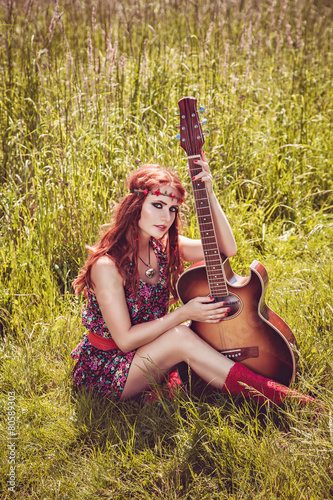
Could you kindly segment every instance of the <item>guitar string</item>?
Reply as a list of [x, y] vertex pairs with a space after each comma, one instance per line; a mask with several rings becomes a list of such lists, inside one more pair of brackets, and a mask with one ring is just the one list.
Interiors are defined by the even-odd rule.
[[[204, 210], [197, 206], [197, 201], [201, 201], [202, 197], [208, 201], [208, 206], [204, 208], [208, 210], [208, 214], [203, 214], [203, 215], [210, 218], [209, 226], [213, 226], [211, 210], [209, 204], [206, 188], [197, 190], [194, 185], [192, 181], [192, 185], [195, 203], [196, 208], [198, 216], [198, 222], [200, 217], [199, 210]], [[213, 289], [217, 291], [217, 296], [227, 295], [227, 290], [226, 285], [223, 286], [223, 290], [221, 294], [219, 294], [219, 290], [212, 286], [212, 281], [209, 275], [210, 271], [208, 268], [212, 264], [209, 262], [207, 267], [207, 260], [205, 257], [208, 282], [213, 297], [214, 295]], [[221, 325], [218, 325], [219, 340], [223, 351], [226, 347], [223, 333], [221, 330]], [[191, 176], [196, 175], [202, 171], [203, 168], [197, 169], [193, 166], [192, 162], [188, 161]], [[221, 270], [224, 281], [226, 281], [220, 255], [218, 252], [218, 259], [219, 257], [218, 266]], [[214, 234], [215, 244], [214, 246], [216, 247], [216, 237], [215, 232], [213, 229]], [[186, 147], [191, 146], [186, 140]], [[207, 258], [210, 260], [210, 257]], [[200, 228], [200, 221], [199, 226]], [[193, 136], [193, 130], [192, 133]]]
[[[219, 281], [226, 281], [221, 261], [218, 254], [218, 267], [221, 267], [222, 278], [216, 278], [216, 271], [213, 267], [215, 256], [209, 253], [208, 256], [206, 254], [206, 260], [208, 264], [207, 271], [209, 283], [214, 290], [214, 295], [227, 295], [226, 283], [219, 283]], [[212, 219], [210, 211], [209, 203], [208, 201], [208, 206], [200, 207], [199, 202], [208, 200], [206, 188], [198, 188], [193, 184], [194, 197], [198, 215], [198, 219], [205, 217]], [[219, 255], [213, 224], [209, 221], [210, 228], [206, 229], [214, 234], [208, 237], [202, 233], [202, 239], [208, 251], [215, 248]], [[196, 169], [189, 161], [190, 173], [195, 175], [202, 170]], [[214, 241], [213, 244], [206, 240], [213, 237]], [[199, 219], [199, 223], [199, 224], [203, 232], [202, 223]], [[210, 245], [213, 248], [209, 248]]]
[[[208, 199], [207, 192], [205, 187], [199, 191], [198, 193], [199, 189], [195, 189], [194, 182], [193, 184], [194, 198], [198, 216], [198, 219], [203, 216], [209, 217], [210, 221], [210, 225], [212, 226], [209, 230], [213, 231], [213, 237], [215, 241], [215, 245], [218, 252], [218, 263], [221, 269], [222, 279], [225, 282], [217, 285], [222, 289], [221, 295], [225, 295], [228, 293], [226, 283], [226, 279], [218, 248], [217, 246], [216, 237], [212, 221], [212, 217]], [[210, 284], [213, 285], [214, 289], [219, 296], [219, 291], [216, 287], [215, 278], [213, 278], [213, 274], [216, 276], [214, 269], [210, 269], [210, 266], [212, 266], [212, 258], [209, 254], [207, 259], [208, 263], [207, 272]], [[191, 142], [188, 136], [185, 140], [187, 150], [194, 154], [188, 156], [188, 158], [200, 157], [200, 155], [196, 155], [192, 148]], [[204, 208], [204, 212], [202, 215], [202, 209], [197, 204], [203, 199], [208, 201], [208, 206]], [[191, 128], [191, 133], [193, 139], [195, 136], [192, 120], [188, 122], [188, 127]], [[193, 162], [189, 162], [190, 171], [196, 170], [192, 163]], [[195, 175], [203, 170], [200, 166], [197, 173], [195, 171]], [[203, 240], [207, 248], [206, 239], [203, 235]], [[200, 130], [198, 128], [197, 134], [199, 131], [202, 135], [201, 127]], [[192, 114], [188, 108], [187, 110], [188, 114]], [[199, 221], [199, 224], [202, 230], [201, 220]], [[208, 214], [204, 213], [206, 209]]]

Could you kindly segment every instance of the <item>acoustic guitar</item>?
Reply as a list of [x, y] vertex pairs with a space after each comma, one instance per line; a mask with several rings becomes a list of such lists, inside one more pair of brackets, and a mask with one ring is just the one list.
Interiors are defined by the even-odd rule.
[[[198, 296], [211, 296], [216, 301], [223, 301], [231, 310], [227, 317], [217, 324], [211, 324], [192, 321], [191, 328], [208, 343], [224, 355], [243, 364], [253, 371], [288, 386], [292, 383], [295, 375], [295, 364], [294, 347], [297, 347], [297, 342], [289, 326], [265, 304], [264, 298], [268, 282], [268, 275], [264, 266], [256, 260], [251, 263], [249, 276], [243, 277], [236, 275], [232, 270], [229, 259], [220, 254], [217, 242], [207, 190], [203, 182], [192, 180], [192, 184], [196, 211], [204, 254], [204, 261], [191, 265], [180, 277], [177, 284], [178, 295], [183, 304]], [[193, 160], [202, 158], [200, 154], [204, 143], [204, 137], [197, 110], [195, 98], [185, 97], [179, 101], [180, 117], [180, 145], [186, 152], [191, 179], [203, 170]]]

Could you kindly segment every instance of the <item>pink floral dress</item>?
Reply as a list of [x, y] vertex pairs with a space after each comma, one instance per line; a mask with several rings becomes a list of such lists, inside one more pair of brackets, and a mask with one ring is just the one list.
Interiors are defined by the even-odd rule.
[[[92, 346], [86, 335], [80, 343], [73, 351], [71, 355], [76, 361], [73, 371], [74, 384], [77, 388], [81, 387], [92, 390], [98, 394], [119, 400], [127, 379], [128, 373], [135, 354], [136, 350], [125, 353], [118, 349], [104, 351]], [[138, 292], [136, 296], [130, 283], [133, 272], [133, 264], [129, 261], [128, 270], [128, 279], [125, 285], [125, 295], [132, 325], [150, 321], [163, 316], [168, 312], [169, 292], [166, 281], [167, 259], [163, 251], [161, 243], [151, 238], [152, 246], [158, 261], [160, 278], [156, 284], [150, 284], [140, 280]], [[92, 290], [88, 289], [87, 308], [82, 312], [82, 324], [90, 331], [112, 340], [112, 336], [105, 323], [96, 297]]]

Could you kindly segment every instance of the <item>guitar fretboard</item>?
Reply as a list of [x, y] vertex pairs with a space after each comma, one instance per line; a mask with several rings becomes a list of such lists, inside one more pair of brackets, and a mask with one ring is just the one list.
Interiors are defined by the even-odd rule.
[[[218, 297], [228, 295], [228, 290], [220, 253], [217, 242], [209, 200], [207, 190], [204, 183], [199, 179], [192, 182], [195, 204], [199, 227], [204, 253], [207, 275], [211, 296]], [[194, 163], [192, 160], [188, 160], [191, 178], [202, 172], [202, 168]]]

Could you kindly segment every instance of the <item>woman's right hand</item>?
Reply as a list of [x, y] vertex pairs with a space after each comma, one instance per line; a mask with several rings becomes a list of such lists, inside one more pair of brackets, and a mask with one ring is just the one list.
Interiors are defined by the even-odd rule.
[[208, 296], [203, 297], [197, 297], [191, 300], [181, 307], [185, 309], [187, 317], [186, 319], [200, 322], [211, 323], [216, 323], [221, 322], [223, 318], [227, 316], [230, 308], [226, 307], [224, 302], [213, 302], [214, 299]]

